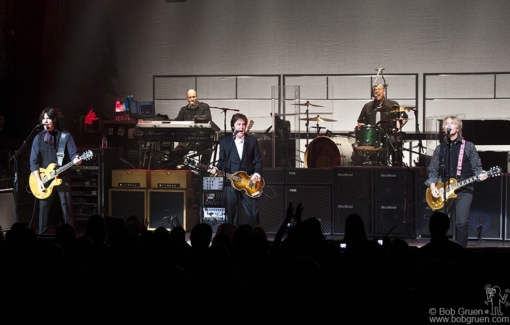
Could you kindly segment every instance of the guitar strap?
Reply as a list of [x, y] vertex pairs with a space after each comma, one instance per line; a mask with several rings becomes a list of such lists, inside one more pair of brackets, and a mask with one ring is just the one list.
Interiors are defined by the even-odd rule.
[[457, 171], [457, 176], [458, 178], [461, 174], [462, 166], [462, 162], [464, 153], [465, 145], [465, 141], [463, 138], [459, 154], [458, 160]]
[[59, 142], [58, 144], [57, 157], [58, 166], [62, 166], [65, 153], [65, 149], [67, 141], [69, 138], [69, 133], [61, 130]]

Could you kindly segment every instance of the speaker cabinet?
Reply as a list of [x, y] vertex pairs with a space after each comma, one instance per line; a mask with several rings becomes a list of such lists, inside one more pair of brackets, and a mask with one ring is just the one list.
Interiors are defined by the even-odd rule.
[[145, 221], [146, 215], [146, 190], [140, 189], [129, 189], [113, 188], [109, 190], [109, 216], [120, 218], [126, 221], [129, 216], [136, 215]]
[[147, 188], [149, 183], [150, 172], [149, 170], [135, 169], [116, 169], [112, 171], [112, 188]]
[[334, 183], [334, 200], [333, 217], [332, 222], [333, 226], [332, 233], [335, 235], [345, 235], [345, 220], [349, 214], [356, 214], [360, 216], [364, 222], [366, 235], [373, 235], [373, 217], [372, 200], [373, 196], [372, 179], [372, 169], [367, 167], [336, 167], [333, 169]]
[[345, 235], [345, 225], [347, 217], [351, 214], [355, 214], [359, 215], [362, 219], [364, 223], [365, 229], [365, 233], [369, 236], [373, 234], [372, 227], [372, 208], [370, 202], [355, 202], [353, 203], [339, 203], [335, 204], [334, 210], [333, 221], [333, 235]]
[[309, 184], [320, 185], [332, 185], [332, 168], [297, 168], [295, 169], [291, 168], [286, 170], [286, 176], [285, 181], [286, 185], [305, 185]]
[[[286, 211], [285, 198], [285, 187], [281, 185], [276, 185], [266, 184], [262, 195], [258, 198], [259, 202], [259, 225], [268, 233], [276, 233], [284, 220]], [[240, 224], [247, 224], [247, 218], [242, 206], [240, 206], [239, 221]], [[295, 207], [298, 204], [294, 204]]]
[[474, 195], [470, 211], [468, 235], [470, 239], [478, 239], [477, 232], [479, 227], [481, 227], [481, 239], [490, 239], [501, 240], [503, 237], [502, 231], [503, 201], [503, 182], [504, 178], [500, 177], [493, 177], [481, 182], [474, 182]]
[[284, 207], [286, 208], [291, 201], [295, 208], [299, 203], [303, 204], [302, 220], [314, 217], [321, 221], [322, 229], [324, 234], [331, 234], [332, 198], [332, 187], [327, 185], [306, 186], [304, 185], [287, 185], [285, 188], [285, 203]]
[[148, 192], [148, 229], [153, 230], [161, 226], [170, 229], [177, 225], [181, 226], [187, 231], [191, 231], [193, 227], [197, 224], [198, 218], [194, 210], [193, 201], [194, 194], [192, 189], [167, 190], [151, 189]]
[[[265, 186], [262, 194], [259, 198], [259, 208], [260, 212], [259, 217], [259, 225], [267, 232], [265, 233], [273, 234], [277, 232], [285, 217], [286, 210], [285, 199], [285, 170], [280, 168], [264, 168], [263, 173], [263, 177], [265, 182]], [[247, 219], [244, 210], [240, 206], [240, 224], [247, 224]]]
[[12, 225], [16, 222], [16, 216], [14, 199], [13, 188], [9, 189], [4, 189], [0, 190], [0, 225], [2, 230], [6, 230], [10, 229]]
[[418, 188], [417, 181], [418, 169], [414, 168], [407, 168], [394, 167], [390, 168], [375, 168], [376, 195], [376, 204], [375, 208], [376, 222], [376, 236], [382, 236], [387, 235], [393, 237], [406, 236], [415, 237], [417, 232], [415, 219], [416, 213], [415, 206]]

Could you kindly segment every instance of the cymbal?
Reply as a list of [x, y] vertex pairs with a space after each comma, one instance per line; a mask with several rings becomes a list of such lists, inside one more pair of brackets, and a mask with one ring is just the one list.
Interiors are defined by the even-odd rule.
[[407, 121], [410, 119], [406, 118], [397, 118], [395, 119], [389, 119], [389, 121], [394, 121], [392, 122], [399, 121]]
[[312, 104], [308, 102], [310, 101], [308, 101], [305, 103], [291, 104], [297, 106], [317, 107], [325, 107], [321, 105]]
[[301, 118], [300, 120], [312, 121], [321, 122], [335, 122], [338, 120], [323, 118], [318, 115], [316, 117], [310, 118]]
[[396, 107], [393, 112], [402, 112], [406, 111], [407, 112], [415, 109], [415, 107], [413, 106], [398, 106], [400, 107]]
[[405, 106], [399, 105], [401, 106], [384, 106], [378, 109], [376, 109], [377, 111], [391, 113], [396, 113], [407, 112], [415, 109], [415, 107], [413, 106]]

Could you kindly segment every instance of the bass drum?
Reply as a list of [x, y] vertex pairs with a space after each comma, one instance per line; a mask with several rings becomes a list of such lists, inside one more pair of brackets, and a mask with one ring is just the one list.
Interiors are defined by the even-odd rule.
[[333, 137], [319, 136], [308, 144], [304, 157], [304, 163], [306, 168], [323, 168], [339, 166], [349, 166], [353, 165], [352, 157], [353, 151], [353, 146], [355, 142], [355, 139], [346, 137]]

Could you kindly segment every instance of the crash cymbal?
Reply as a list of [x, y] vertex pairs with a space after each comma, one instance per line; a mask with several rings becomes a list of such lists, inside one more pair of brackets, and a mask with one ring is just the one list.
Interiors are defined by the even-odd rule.
[[323, 118], [318, 115], [316, 117], [310, 118], [301, 118], [300, 120], [312, 121], [321, 122], [335, 122], [338, 120]]
[[305, 102], [307, 103], [303, 103], [293, 104], [291, 105], [300, 106], [315, 107], [325, 107], [323, 106], [309, 103], [309, 101]]
[[392, 111], [390, 111], [396, 113], [401, 112], [408, 112], [415, 109], [415, 107], [411, 106], [397, 106], [399, 107], [394, 107]]
[[398, 118], [394, 119], [390, 119], [387, 121], [394, 121], [392, 122], [401, 121], [408, 121], [408, 118]]

